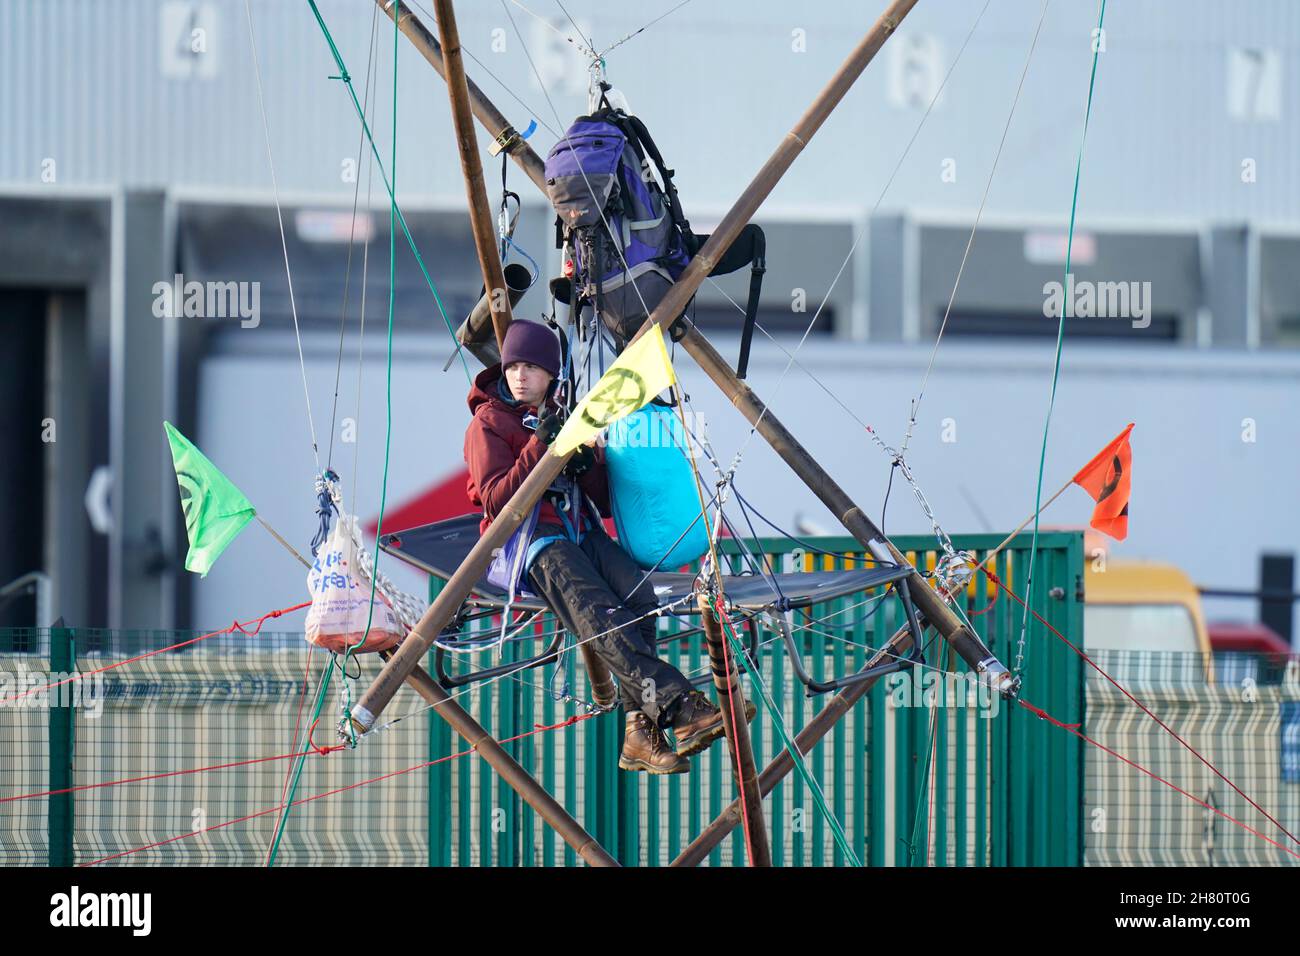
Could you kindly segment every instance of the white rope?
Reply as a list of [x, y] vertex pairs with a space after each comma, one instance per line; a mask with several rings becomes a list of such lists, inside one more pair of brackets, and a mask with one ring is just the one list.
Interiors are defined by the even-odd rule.
[[[987, 0], [969, 30], [962, 44], [930, 101], [868, 215], [874, 214], [879, 207], [944, 89], [991, 1]], [[861, 241], [862, 231], [854, 237], [848, 252], [800, 339], [783, 370], [772, 396], [779, 394], [790, 369], [816, 323], [830, 296]], [[765, 416], [771, 403], [765, 402], [763, 410], [752, 426], [738, 455], [743, 453], [756, 432], [759, 424]]]
[[316, 433], [307, 382], [305, 363], [287, 248], [281, 205], [278, 193], [278, 185], [274, 167], [273, 154], [256, 45], [250, 3], [245, 0], [245, 9], [259, 104], [271, 176], [278, 223], [292, 315], [312, 444], [317, 473], [321, 471]]
[[[506, 631], [509, 627], [509, 608], [502, 608], [502, 628], [499, 636], [485, 637], [478, 641], [450, 643], [435, 639], [433, 645], [451, 653], [478, 653], [488, 650], [497, 649], [499, 658], [500, 649], [505, 643], [517, 640], [522, 633], [534, 624], [543, 611], [525, 611], [522, 620], [511, 630]], [[559, 631], [553, 631], [548, 634], [538, 635], [538, 637], [553, 636]]]
[[[326, 461], [327, 468], [332, 467], [332, 455], [337, 419], [348, 302], [351, 289], [351, 273], [355, 242], [360, 183], [359, 174], [354, 187], [354, 195], [351, 215], [343, 299], [340, 321], [336, 366], [336, 378], [330, 420], [330, 435]], [[359, 171], [365, 149], [365, 117], [369, 110], [372, 73], [375, 62], [375, 48], [377, 36], [377, 16], [380, 8], [376, 5], [372, 10], [372, 18], [365, 86], [362, 102], [362, 122], [360, 127], [356, 166]], [[363, 267], [362, 281], [363, 285], [362, 297], [364, 314], [364, 284], [367, 276]], [[367, 229], [365, 239], [367, 250], [371, 230]], [[370, 196], [368, 179], [367, 200], [368, 210]]]
[[[864, 422], [813, 373], [797, 361], [797, 356], [815, 325], [825, 305], [862, 239], [861, 233], [855, 236], [848, 252], [793, 352], [786, 349], [768, 332], [756, 323], [757, 327], [787, 355], [788, 360], [771, 396], [779, 394], [792, 366], [797, 364], [838, 404], [868, 432], [872, 439], [900, 468], [923, 512], [931, 524], [932, 530], [944, 554], [934, 570], [944, 583], [960, 581], [964, 573], [969, 578], [970, 571], [968, 564], [974, 561], [969, 554], [955, 549], [949, 536], [939, 523], [924, 493], [915, 480], [903, 457], [903, 453], [885, 444], [871, 426]], [[870, 211], [869, 215], [878, 209], [939, 97], [942, 93], [992, 0], [987, 0], [970, 27], [962, 44], [907, 143]], [[735, 457], [738, 463], [771, 405], [770, 401], [765, 403], [762, 411], [750, 430]], [[745, 310], [714, 281], [714, 285], [740, 312]], [[1007, 136], [1004, 128], [1003, 144]], [[986, 184], [985, 199], [989, 192]], [[998, 155], [1002, 147], [1000, 143]]]
[[[555, 118], [557, 125], [564, 125], [520, 31], [504, 0], [501, 1], [502, 8], [510, 21], [538, 84]], [[612, 243], [617, 252], [625, 272], [629, 274], [629, 281], [647, 317], [652, 313], [640, 290], [635, 277], [630, 275], [631, 270], [620, 244], [616, 241]], [[578, 168], [590, 195], [595, 203], [596, 194], [580, 162]], [[597, 208], [601, 221], [611, 238], [617, 234], [610, 226], [603, 208]], [[562, 138], [571, 146], [566, 130]], [[517, 0], [509, 1], [526, 10]], [[593, 58], [600, 59], [594, 52], [589, 51]], [[665, 204], [669, 201], [666, 195], [664, 199]]]
[[368, 584], [373, 578], [376, 587], [390, 603], [404, 626], [409, 630], [415, 627], [427, 609], [427, 605], [418, 598], [398, 588], [382, 569], [375, 570], [373, 555], [363, 546], [357, 550], [359, 561], [359, 571]]
[[[359, 486], [359, 458], [360, 442], [358, 438], [361, 420], [362, 394], [364, 362], [364, 333], [366, 321], [366, 307], [368, 288], [368, 262], [371, 232], [368, 228], [363, 247], [359, 333], [358, 337], [356, 403], [353, 424], [358, 434], [354, 434], [353, 476], [352, 487], [352, 512], [356, 514], [356, 503]], [[371, 210], [371, 204], [375, 151], [367, 151], [367, 210]], [[371, 87], [373, 78], [377, 75], [378, 63], [372, 49], [371, 62], [373, 70], [367, 77], [367, 90]], [[365, 116], [370, 106], [366, 104], [363, 108], [363, 134], [366, 128]], [[373, 107], [377, 109], [378, 99], [377, 95]]]
[[980, 202], [943, 317], [917, 396], [913, 399], [910, 417], [900, 453], [905, 454], [913, 433], [918, 408], [928, 382], [959, 286], [987, 200], [996, 171], [1023, 88], [1025, 80], [1051, 0], [1045, 0], [1002, 133]]
[[[517, 103], [541, 126], [558, 138], [561, 134], [543, 120], [539, 118], [537, 112], [532, 107], [516, 94], [514, 90], [503, 81], [481, 60], [473, 54], [471, 50], [463, 46], [463, 36], [461, 51], [483, 70], [490, 77]], [[429, 9], [416, 0], [403, 0], [408, 6], [412, 6], [428, 18], [429, 22], [436, 25], [438, 19]]]
[[[510, 0], [511, 3], [545, 26], [553, 32], [589, 56], [594, 57], [599, 56], [588, 44], [581, 42], [566, 34], [558, 28], [548, 19], [526, 7], [517, 0]], [[520, 35], [521, 44], [523, 42]]]
[[678, 4], [673, 7], [663, 14], [628, 34], [599, 53], [599, 57], [603, 59], [609, 52], [648, 29], [690, 2], [692, 0], [682, 0]]

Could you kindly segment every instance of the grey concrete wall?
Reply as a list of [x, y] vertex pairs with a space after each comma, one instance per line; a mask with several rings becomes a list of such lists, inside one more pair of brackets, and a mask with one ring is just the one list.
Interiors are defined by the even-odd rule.
[[[44, 159], [56, 159], [60, 183], [269, 191], [270, 185], [244, 4], [215, 2], [33, 0], [0, 6], [0, 106], [9, 134], [0, 143], [0, 182], [39, 184]], [[1300, 8], [1288, 0], [1225, 5], [1212, 0], [1109, 5], [1081, 192], [1084, 216], [1300, 219], [1300, 191], [1289, 171], [1300, 148], [1300, 125], [1291, 121], [1300, 92], [1291, 39], [1300, 31]], [[700, 211], [730, 203], [885, 4], [835, 0], [799, 7], [770, 0], [720, 0], [687, 5], [609, 54], [609, 76], [646, 120], [677, 175], [684, 198]], [[770, 209], [866, 210], [876, 202], [931, 95], [970, 29], [981, 5], [964, 0], [927, 0], [917, 7], [798, 162], [803, 174], [780, 185]], [[888, 193], [885, 207], [920, 205], [970, 213], [977, 208], [1041, 7], [1037, 0], [1003, 0], [990, 8]], [[280, 189], [351, 198], [341, 165], [356, 154], [359, 126], [319, 29], [305, 4], [253, 0], [252, 11]], [[1067, 215], [1089, 71], [1096, 4], [1058, 2], [1049, 10], [987, 206], [1008, 214]], [[464, 4], [457, 12], [470, 73], [519, 128], [540, 121], [532, 144], [543, 154], [586, 103], [586, 64], [564, 37], [573, 30], [554, 5], [532, 4], [549, 25], [508, 7], [547, 87], [544, 96], [511, 23], [497, 4]], [[399, 47], [398, 184], [404, 193], [447, 199], [463, 196], [444, 87], [404, 39]], [[354, 78], [358, 98], [364, 97], [373, 4], [354, 0], [324, 0], [320, 6]], [[577, 0], [565, 6], [601, 47], [654, 19], [660, 7]], [[391, 125], [392, 29], [382, 14], [378, 19], [376, 135], [387, 163]], [[194, 27], [205, 30], [206, 53], [187, 52]], [[946, 159], [956, 161], [956, 181], [940, 178]], [[1241, 180], [1245, 159], [1254, 161], [1254, 182]]]
[[[1113, 556], [1173, 561], [1203, 585], [1253, 587], [1260, 550], [1293, 550], [1300, 539], [1300, 507], [1294, 477], [1300, 470], [1300, 425], [1294, 413], [1300, 381], [1300, 357], [1232, 353], [1162, 352], [1111, 345], [1068, 345], [1048, 446], [1044, 491], [1049, 496], [1129, 422], [1135, 422], [1131, 537], [1113, 548]], [[1008, 531], [1031, 513], [1051, 374], [1051, 346], [986, 346], [945, 341], [925, 391], [908, 457], [916, 477], [948, 531]], [[196, 441], [289, 539], [304, 548], [316, 526], [303, 396], [292, 342], [239, 333], [227, 351], [204, 362]], [[398, 505], [460, 467], [466, 384], [459, 370], [441, 374], [442, 343], [403, 336], [394, 348], [393, 445], [387, 500]], [[757, 342], [751, 367], [751, 385], [863, 508], [879, 519], [891, 466], [861, 427], [796, 367], [781, 381], [787, 358], [767, 343]], [[809, 342], [798, 359], [862, 420], [899, 445], [930, 354], [930, 347]], [[832, 532], [837, 523], [764, 444], [688, 360], [678, 370], [724, 464], [745, 448], [736, 484], [757, 508], [789, 529], [800, 518]], [[299, 600], [306, 592], [302, 570], [259, 528], [249, 527], [205, 580], [195, 583], [196, 626], [219, 625]], [[360, 516], [370, 521], [378, 512], [385, 418], [382, 344], [375, 340], [364, 365], [358, 443], [335, 454], [349, 500], [356, 491]], [[307, 376], [319, 409], [332, 390], [336, 341], [320, 338], [308, 344]], [[925, 532], [929, 527], [906, 486], [896, 478], [886, 514], [886, 531]], [[1044, 515], [1045, 526], [1085, 526], [1093, 506], [1085, 492], [1072, 488]], [[1254, 610], [1239, 603], [1210, 604], [1211, 616], [1252, 616]], [[420, 589], [418, 576], [400, 575], [403, 587]], [[724, 355], [735, 351], [734, 338], [717, 342]], [[346, 403], [350, 415], [356, 386], [348, 385]], [[1243, 420], [1254, 420], [1254, 442], [1250, 437]]]

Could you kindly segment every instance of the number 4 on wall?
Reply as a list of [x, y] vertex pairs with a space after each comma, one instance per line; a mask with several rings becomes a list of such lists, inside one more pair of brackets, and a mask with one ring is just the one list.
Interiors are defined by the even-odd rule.
[[160, 71], [164, 77], [177, 79], [210, 78], [217, 74], [217, 9], [214, 3], [186, 0], [170, 0], [160, 6]]

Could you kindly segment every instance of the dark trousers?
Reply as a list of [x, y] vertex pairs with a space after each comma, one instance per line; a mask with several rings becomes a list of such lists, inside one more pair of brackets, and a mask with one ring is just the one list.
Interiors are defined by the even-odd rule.
[[[587, 640], [617, 679], [624, 708], [644, 711], [658, 725], [665, 726], [677, 702], [692, 686], [682, 673], [656, 656], [655, 646], [656, 616], [643, 617], [657, 608], [652, 584], [634, 560], [601, 530], [587, 531], [580, 545], [566, 539], [550, 543], [535, 558], [528, 575], [533, 590], [546, 600], [564, 627], [581, 640]], [[537, 528], [537, 536], [563, 533], [546, 525]]]

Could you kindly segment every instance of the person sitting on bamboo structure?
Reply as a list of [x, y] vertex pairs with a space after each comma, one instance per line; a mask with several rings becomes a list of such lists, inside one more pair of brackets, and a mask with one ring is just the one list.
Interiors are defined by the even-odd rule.
[[[724, 733], [722, 713], [676, 668], [656, 656], [655, 640], [658, 605], [651, 582], [628, 553], [607, 535], [600, 519], [610, 511], [609, 488], [603, 454], [593, 440], [578, 450], [521, 528], [522, 540], [510, 543], [524, 548], [521, 573], [528, 587], [547, 602], [563, 626], [580, 641], [588, 642], [618, 680], [620, 699], [626, 714], [626, 733], [619, 765], [624, 770], [669, 774], [688, 771], [688, 757], [702, 751]], [[545, 454], [563, 424], [554, 400], [555, 384], [562, 366], [560, 342], [544, 324], [515, 319], [503, 339], [500, 362], [478, 374], [467, 399], [473, 418], [465, 436], [464, 455], [469, 471], [467, 491], [471, 502], [483, 510], [482, 529], [486, 528]], [[664, 731], [671, 730], [677, 745], [669, 747]]]

